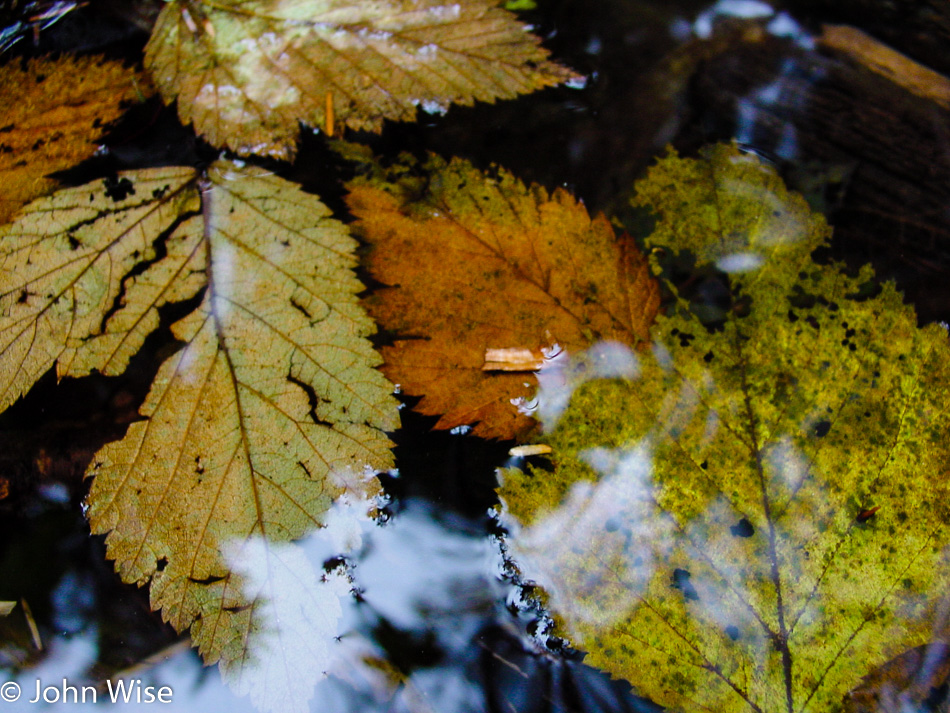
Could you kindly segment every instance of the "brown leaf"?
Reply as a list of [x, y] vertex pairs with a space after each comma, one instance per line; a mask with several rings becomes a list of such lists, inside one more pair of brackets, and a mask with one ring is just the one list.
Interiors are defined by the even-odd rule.
[[451, 102], [470, 106], [475, 100], [492, 102], [579, 77], [569, 70], [546, 60], [547, 52], [516, 18], [490, 0], [462, 0], [448, 5], [439, 0], [373, 2], [342, 0], [266, 0], [210, 2], [175, 0], [165, 5], [146, 50], [146, 62], [167, 102], [177, 99], [180, 117], [211, 143], [245, 154], [269, 155], [285, 159], [293, 156], [300, 121], [333, 133], [331, 121], [359, 130], [381, 131], [383, 120], [413, 121], [418, 108], [442, 114]]
[[404, 165], [390, 168], [389, 177], [352, 181], [347, 204], [358, 220], [353, 228], [374, 246], [368, 262], [373, 275], [388, 286], [368, 299], [368, 311], [385, 328], [396, 333], [396, 343], [383, 348], [384, 372], [408, 394], [424, 396], [416, 408], [426, 414], [443, 414], [436, 427], [445, 429], [478, 422], [474, 432], [486, 438], [511, 438], [527, 433], [534, 421], [519, 412], [511, 399], [530, 398], [537, 380], [531, 373], [501, 373], [483, 370], [487, 349], [520, 348], [536, 352], [541, 348], [583, 349], [596, 340], [613, 340], [633, 345], [645, 339], [659, 304], [659, 293], [645, 260], [627, 235], [617, 238], [605, 217], [590, 218], [582, 204], [561, 188], [550, 194], [539, 185], [526, 186], [502, 169], [485, 175], [463, 160], [429, 159], [421, 186]]
[[932, 710], [945, 711], [949, 709], [946, 692], [950, 678], [950, 644], [940, 641], [916, 647], [887, 662], [863, 678], [861, 684], [851, 691], [845, 699], [844, 710], [848, 713], [885, 713], [889, 711], [919, 711]]
[[114, 120], [121, 114], [123, 105], [141, 98], [152, 90], [141, 74], [116, 62], [99, 57], [66, 57], [54, 60], [38, 59], [30, 61], [23, 70], [18, 63], [12, 62], [0, 68], [0, 96], [5, 97], [0, 110], [0, 223], [6, 223], [21, 206], [51, 190], [57, 184], [44, 176], [71, 167], [92, 156], [96, 149], [94, 139], [100, 127]]

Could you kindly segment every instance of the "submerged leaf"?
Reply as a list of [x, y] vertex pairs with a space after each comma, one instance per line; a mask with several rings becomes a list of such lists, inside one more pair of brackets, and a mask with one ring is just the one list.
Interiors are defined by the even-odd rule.
[[373, 2], [369, 1], [266, 0], [211, 2], [204, 0], [174, 0], [165, 4], [146, 50], [146, 62], [167, 102], [177, 99], [180, 117], [214, 145], [228, 147], [242, 154], [258, 154], [286, 158], [293, 156], [300, 121], [333, 134], [332, 121], [354, 129], [380, 131], [384, 119], [411, 121], [418, 110], [443, 113], [450, 105], [509, 98], [576, 77], [572, 72], [546, 60], [547, 53], [521, 23], [491, 0], [463, 0], [448, 4], [438, 0]]
[[0, 224], [7, 222], [21, 206], [52, 189], [56, 183], [46, 175], [70, 168], [92, 155], [97, 148], [93, 140], [97, 129], [115, 120], [120, 114], [124, 104], [142, 98], [142, 92], [152, 92], [141, 74], [116, 62], [97, 57], [63, 57], [58, 59], [32, 59], [22, 70], [17, 62], [10, 62], [0, 68], [0, 96], [5, 97], [0, 112]]
[[[399, 423], [391, 386], [375, 368], [380, 360], [366, 338], [375, 328], [355, 296], [363, 288], [353, 272], [355, 241], [317, 198], [266, 172], [221, 161], [203, 176], [188, 168], [152, 169], [60, 192], [30, 205], [0, 236], [4, 264], [0, 308], [0, 368], [5, 407], [55, 363], [59, 376], [119, 372], [159, 322], [158, 307], [192, 298], [201, 304], [171, 328], [184, 347], [163, 363], [137, 420], [120, 442], [107, 445], [94, 457], [88, 514], [93, 532], [105, 534], [108, 553], [125, 582], [151, 583], [151, 602], [179, 631], [189, 628], [207, 663], [218, 661], [239, 680], [242, 668], [254, 662], [248, 647], [260, 632], [256, 599], [247, 597], [222, 552], [257, 536], [272, 541], [296, 538], [321, 523], [332, 501], [345, 492], [371, 496], [379, 485], [363, 471], [391, 466], [390, 443], [384, 434]], [[272, 661], [267, 676], [281, 667]]]
[[945, 548], [950, 538], [950, 449], [948, 445], [950, 358], [946, 329], [935, 325], [918, 330], [914, 313], [889, 283], [871, 297], [869, 267], [853, 278], [833, 266], [816, 266], [809, 254], [827, 239], [828, 229], [797, 195], [787, 194], [775, 172], [732, 147], [718, 145], [702, 160], [664, 158], [637, 187], [638, 202], [657, 211], [659, 224], [649, 243], [671, 253], [692, 252], [698, 268], [716, 266], [731, 303], [718, 324], [704, 323], [682, 294], [668, 314], [656, 319], [653, 351], [639, 356], [639, 378], [591, 381], [578, 389], [558, 427], [544, 438], [554, 449], [555, 471], [508, 471], [501, 495], [522, 530], [511, 546], [528, 571], [552, 591], [552, 605], [571, 634], [590, 652], [587, 661], [630, 680], [644, 696], [680, 710], [759, 711], [834, 711], [867, 670], [935, 637], [934, 622], [950, 577]]
[[537, 378], [531, 373], [498, 373], [484, 371], [486, 350], [519, 347], [541, 357], [542, 347], [581, 350], [597, 338], [635, 344], [645, 337], [658, 305], [658, 290], [645, 261], [627, 235], [618, 239], [604, 217], [591, 219], [582, 205], [566, 191], [525, 185], [503, 170], [490, 177], [460, 159], [447, 164], [434, 156], [426, 163], [421, 185], [401, 166], [392, 167], [389, 178], [351, 182], [348, 205], [358, 220], [353, 229], [373, 245], [368, 264], [375, 278], [394, 287], [381, 289], [366, 303], [373, 317], [399, 337], [394, 344], [383, 348], [384, 372], [408, 394], [424, 396], [416, 408], [426, 414], [443, 414], [436, 427], [447, 428], [478, 422], [474, 433], [486, 437], [513, 437], [529, 430], [532, 423], [511, 402], [531, 397]]

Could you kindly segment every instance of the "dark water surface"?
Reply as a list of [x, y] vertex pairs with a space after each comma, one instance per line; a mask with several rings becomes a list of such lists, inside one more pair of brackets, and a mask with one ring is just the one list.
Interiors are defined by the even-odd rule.
[[[611, 211], [636, 235], [642, 218], [625, 208], [633, 182], [669, 142], [688, 156], [710, 141], [735, 139], [770, 162], [836, 226], [833, 246], [818, 258], [873, 264], [879, 276], [894, 280], [917, 309], [921, 323], [950, 319], [950, 108], [897, 87], [822, 41], [823, 23], [854, 25], [945, 75], [950, 69], [950, 8], [927, 2], [641, 2], [616, 0], [541, 2], [537, 10], [523, 13], [558, 59], [589, 76], [584, 88], [555, 88], [506, 103], [451, 109], [445, 117], [421, 114], [419, 124], [387, 125], [382, 136], [350, 136], [391, 157], [404, 150], [466, 157], [482, 168], [498, 162], [526, 181], [567, 187], [583, 198], [590, 212]], [[395, 434], [398, 471], [382, 476], [388, 495], [384, 524], [339, 519], [352, 553], [344, 563], [326, 532], [292, 553], [337, 584], [302, 593], [291, 581], [287, 595], [313, 597], [315, 612], [339, 606], [339, 622], [328, 620], [326, 652], [315, 642], [301, 656], [300, 686], [316, 686], [311, 711], [647, 711], [653, 706], [631, 695], [629, 686], [583, 665], [583, 654], [545, 632], [550, 623], [504, 557], [501, 527], [492, 516], [496, 468], [507, 463], [509, 443], [485, 443], [465, 433], [432, 433], [432, 420], [411, 414], [407, 398], [402, 432]], [[124, 376], [56, 383], [50, 374], [21, 402], [0, 417], [0, 471], [8, 490], [0, 502], [0, 599], [28, 602], [0, 621], [0, 678], [22, 683], [25, 697], [17, 704], [0, 703], [0, 710], [31, 710], [36, 683], [101, 686], [121, 674], [146, 686], [170, 686], [174, 702], [161, 710], [254, 711], [249, 698], [236, 696], [149, 607], [147, 592], [121, 584], [104, 555], [102, 539], [90, 537], [80, 506], [88, 486], [80, 479], [91, 455], [105, 442], [120, 436], [142, 400], [169, 341], [171, 313]], [[179, 125], [173, 112], [153, 100], [134, 109], [106, 138], [109, 151], [62, 178], [79, 183], [126, 168], [208, 162], [217, 154]], [[118, 4], [93, 2], [43, 32], [36, 47], [29, 36], [8, 51], [8, 61], [49, 51], [104, 52], [127, 58], [141, 57], [149, 7], [133, 18]], [[347, 167], [328, 151], [321, 136], [305, 135], [294, 166], [272, 165], [280, 174], [319, 194], [340, 217]], [[17, 9], [6, 4], [8, 24]]]

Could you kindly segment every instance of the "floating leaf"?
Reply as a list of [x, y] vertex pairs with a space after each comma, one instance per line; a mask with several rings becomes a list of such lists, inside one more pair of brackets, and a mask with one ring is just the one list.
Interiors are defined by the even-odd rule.
[[[200, 206], [192, 168], [165, 168], [138, 172], [134, 181], [128, 176], [63, 190], [26, 208], [18, 221], [0, 228], [0, 252], [3, 282], [0, 288], [0, 410], [6, 409], [55, 364], [58, 377], [86, 375], [95, 370], [108, 375], [120, 374], [158, 322], [157, 308], [167, 301], [180, 301], [193, 296], [204, 283], [202, 255], [197, 249], [201, 239]], [[156, 239], [168, 230], [163, 259], [157, 260]], [[149, 267], [140, 275], [130, 274], [138, 265]]]
[[574, 78], [574, 73], [546, 60], [547, 52], [516, 18], [490, 0], [401, 2], [282, 0], [207, 2], [203, 0], [174, 0], [165, 4], [146, 50], [146, 62], [167, 102], [178, 99], [179, 115], [211, 143], [245, 154], [261, 154], [287, 159], [293, 155], [300, 121], [331, 132], [333, 121], [354, 129], [380, 131], [384, 119], [412, 121], [418, 108], [442, 114], [450, 103], [465, 104], [511, 97]]
[[95, 476], [88, 499], [91, 530], [105, 535], [108, 552], [125, 582], [151, 583], [151, 602], [179, 631], [189, 628], [207, 662], [221, 661], [225, 671], [251, 663], [247, 646], [258, 630], [257, 602], [242, 595], [241, 579], [226, 564], [221, 551], [256, 536], [275, 541], [296, 538], [320, 524], [331, 502], [344, 491], [374, 494], [379, 485], [362, 471], [391, 466], [390, 444], [382, 431], [397, 428], [397, 414], [391, 386], [374, 367], [380, 360], [366, 338], [375, 329], [355, 296], [363, 288], [353, 272], [355, 242], [316, 197], [271, 174], [221, 161], [203, 176], [188, 168], [151, 169], [60, 192], [31, 204], [16, 222], [0, 231], [3, 284], [0, 294], [0, 368], [5, 407], [55, 363], [59, 376], [120, 372], [158, 322], [161, 305], [193, 298], [201, 304], [171, 328], [184, 347], [163, 363], [140, 413], [122, 441], [105, 446], [94, 458], [88, 473]]
[[15, 601], [0, 601], [0, 617], [4, 617], [9, 615], [13, 610], [16, 606], [17, 602]]
[[426, 414], [442, 414], [438, 429], [479, 422], [474, 431], [484, 437], [514, 437], [530, 428], [532, 422], [512, 405], [512, 399], [531, 397], [536, 379], [531, 373], [500, 374], [483, 371], [487, 349], [519, 347], [541, 358], [540, 347], [580, 350], [599, 338], [634, 344], [645, 338], [659, 303], [658, 290], [645, 261], [628, 236], [617, 238], [605, 217], [591, 219], [582, 205], [562, 188], [549, 194], [542, 186], [526, 186], [502, 169], [488, 176], [458, 158], [448, 164], [433, 156], [422, 168], [423, 178], [416, 178], [408, 166], [395, 165], [386, 176], [351, 182], [348, 205], [358, 220], [353, 229], [373, 245], [368, 264], [375, 278], [393, 287], [380, 290], [366, 303], [374, 319], [399, 336], [394, 345], [384, 347], [385, 373], [409, 394], [424, 396], [417, 408]]
[[554, 450], [555, 470], [507, 471], [502, 494], [521, 532], [511, 545], [529, 573], [552, 591], [552, 604], [569, 632], [590, 652], [587, 661], [630, 680], [644, 696], [683, 711], [826, 711], [840, 708], [843, 697], [869, 670], [937, 636], [934, 623], [950, 577], [945, 548], [950, 538], [950, 491], [948, 439], [950, 358], [946, 328], [934, 325], [919, 330], [912, 310], [889, 283], [873, 295], [870, 267], [852, 278], [833, 265], [817, 266], [809, 255], [827, 239], [828, 229], [799, 196], [787, 194], [775, 172], [732, 147], [718, 145], [701, 161], [666, 157], [637, 185], [638, 203], [658, 213], [658, 226], [648, 243], [671, 253], [692, 252], [699, 270], [716, 265], [730, 304], [717, 323], [702, 322], [684, 296], [654, 325], [654, 350], [640, 355], [636, 378], [591, 381], [579, 387], [556, 429], [544, 437]]
[[99, 128], [118, 118], [125, 104], [142, 98], [142, 93], [151, 91], [141, 74], [116, 62], [97, 57], [66, 57], [58, 59], [32, 59], [21, 69], [18, 62], [10, 62], [0, 68], [0, 93], [5, 99], [0, 110], [0, 223], [6, 223], [22, 205], [52, 189], [56, 183], [46, 175], [72, 167], [95, 153], [96, 147], [92, 140]]

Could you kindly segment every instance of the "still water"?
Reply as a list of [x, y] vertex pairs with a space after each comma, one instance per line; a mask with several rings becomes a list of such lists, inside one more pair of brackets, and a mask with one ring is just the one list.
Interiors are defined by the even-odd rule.
[[[198, 711], [310, 710], [317, 711], [649, 711], [657, 708], [632, 694], [629, 685], [583, 664], [584, 652], [551, 633], [553, 624], [534, 588], [508, 559], [513, 544], [496, 516], [496, 469], [511, 465], [507, 443], [484, 443], [465, 431], [433, 433], [431, 420], [411, 414], [408, 398], [397, 443], [397, 470], [380, 476], [387, 492], [380, 523], [366, 518], [367, 503], [339, 503], [330, 527], [297, 544], [253, 550], [270, 572], [269, 586], [280, 592], [267, 616], [277, 632], [258, 655], [263, 678], [275, 660], [294, 673], [281, 686], [262, 688], [249, 677], [230, 686], [149, 609], [147, 592], [120, 584], [82, 516], [82, 471], [99, 444], [117, 436], [143, 397], [155, 367], [143, 361], [121, 379], [96, 378], [57, 386], [47, 377], [22, 403], [0, 418], [7, 492], [0, 501], [0, 600], [19, 603], [0, 623], [3, 710], [93, 708]], [[593, 211], [606, 210], [636, 236], [644, 218], [626, 207], [630, 186], [669, 142], [687, 155], [710, 141], [733, 139], [771, 164], [835, 225], [835, 239], [822, 256], [857, 266], [871, 261], [879, 277], [895, 280], [924, 323], [950, 320], [950, 120], [949, 91], [931, 76], [923, 88], [867, 69], [862, 41], [832, 27], [858, 28], [940, 74], [950, 72], [947, 10], [916, 11], [914, 3], [768, 3], [751, 0], [652, 2], [609, 0], [600, 3], [542, 2], [524, 15], [559, 60], [586, 74], [588, 82], [490, 106], [451, 109], [445, 116], [424, 116], [418, 125], [388, 126], [382, 137], [361, 137], [382, 154], [424, 150], [468, 158], [483, 168], [496, 161], [527, 181], [570, 188]], [[154, 101], [117, 128], [91, 172], [195, 161], [211, 154]], [[144, 39], [132, 21], [92, 6], [73, 13], [41, 35], [37, 48], [24, 39], [15, 52], [95, 51], [135, 57]], [[298, 162], [280, 172], [319, 194], [341, 214], [340, 164], [315, 137], [305, 137]], [[568, 513], [542, 549], [578, 532], [580, 516]], [[927, 709], [947, 710], [946, 685], [936, 683]], [[240, 564], [253, 585], [255, 556], [246, 556]], [[699, 289], [692, 299], [716, 301]], [[136, 125], [155, 127], [144, 137]]]

